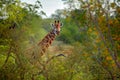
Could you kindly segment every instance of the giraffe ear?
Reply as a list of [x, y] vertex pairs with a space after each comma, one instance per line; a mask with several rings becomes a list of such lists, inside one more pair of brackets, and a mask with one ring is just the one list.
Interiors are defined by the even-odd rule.
[[61, 28], [63, 25], [63, 23], [60, 23]]
[[52, 23], [50, 24], [52, 29], [54, 28], [54, 24]]
[[49, 24], [53, 27], [55, 25], [52, 23]]

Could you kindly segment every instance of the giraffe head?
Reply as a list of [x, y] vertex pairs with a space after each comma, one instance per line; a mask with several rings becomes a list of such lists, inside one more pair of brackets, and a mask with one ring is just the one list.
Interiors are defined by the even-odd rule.
[[57, 21], [55, 20], [54, 24], [52, 24], [54, 32], [56, 35], [59, 35], [61, 29], [62, 23], [61, 24], [59, 20]]

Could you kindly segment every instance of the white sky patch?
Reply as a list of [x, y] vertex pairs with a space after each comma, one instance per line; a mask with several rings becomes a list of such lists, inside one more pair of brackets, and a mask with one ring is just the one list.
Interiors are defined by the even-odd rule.
[[[47, 17], [50, 17], [52, 13], [53, 14], [57, 9], [64, 9], [65, 8], [64, 1], [60, 0], [40, 0], [41, 4], [42, 4], [43, 8], [42, 10], [46, 13]], [[34, 4], [36, 0], [21, 0], [22, 2], [26, 2], [32, 4]], [[44, 16], [43, 16], [44, 18], [46, 17]]]

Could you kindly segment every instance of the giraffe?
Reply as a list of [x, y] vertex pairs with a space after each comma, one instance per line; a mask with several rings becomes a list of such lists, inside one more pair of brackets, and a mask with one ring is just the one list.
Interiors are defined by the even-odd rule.
[[42, 39], [43, 40], [39, 42], [38, 45], [39, 46], [41, 47], [41, 54], [43, 55], [48, 47], [51, 45], [57, 35], [59, 35], [61, 28], [62, 24], [58, 21], [60, 20], [57, 21], [55, 20], [54, 24], [52, 24], [53, 29]]
[[26, 54], [25, 52], [25, 57], [26, 55], [29, 59], [31, 63], [33, 63], [37, 61], [39, 58], [40, 60], [40, 57], [44, 55], [44, 54], [48, 48], [52, 43], [55, 39], [57, 35], [58, 36], [60, 34], [62, 23], [60, 23], [59, 19], [57, 22], [56, 19], [52, 25], [52, 30], [39, 42], [38, 43], [38, 44], [27, 50]]

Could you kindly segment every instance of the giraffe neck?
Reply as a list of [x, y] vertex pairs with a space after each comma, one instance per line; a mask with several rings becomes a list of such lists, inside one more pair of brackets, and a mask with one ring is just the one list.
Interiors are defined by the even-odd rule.
[[57, 34], [58, 33], [54, 30], [53, 30], [47, 34], [42, 40], [42, 41], [38, 43], [38, 46], [42, 47], [41, 48], [41, 54], [43, 55], [44, 52], [45, 54], [46, 49], [49, 47], [55, 38]]

